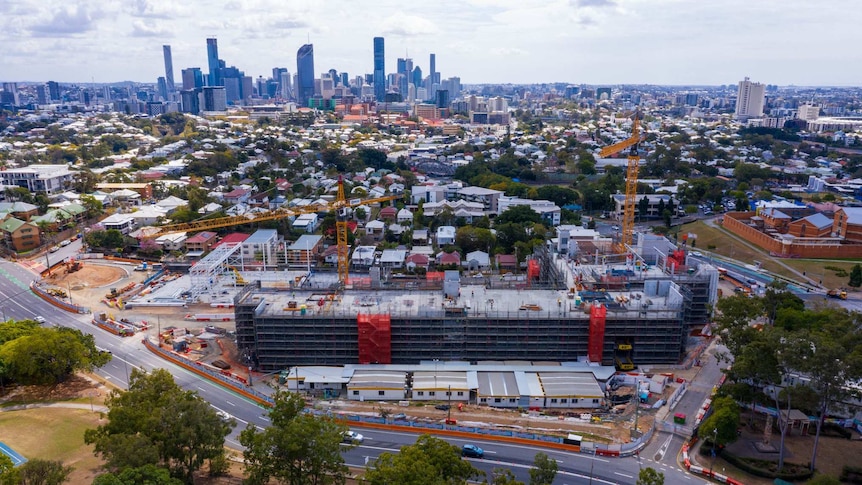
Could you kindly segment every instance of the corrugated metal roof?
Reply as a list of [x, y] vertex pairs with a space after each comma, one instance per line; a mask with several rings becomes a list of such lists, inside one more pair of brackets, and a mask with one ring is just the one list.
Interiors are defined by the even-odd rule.
[[538, 373], [537, 375], [544, 391], [544, 395], [550, 397], [601, 398], [603, 393], [596, 380], [592, 374], [586, 373]]
[[478, 372], [478, 395], [484, 397], [520, 397], [521, 394], [513, 372]]
[[355, 371], [346, 386], [350, 389], [404, 389], [406, 382], [406, 372], [388, 371], [378, 370], [376, 371]]

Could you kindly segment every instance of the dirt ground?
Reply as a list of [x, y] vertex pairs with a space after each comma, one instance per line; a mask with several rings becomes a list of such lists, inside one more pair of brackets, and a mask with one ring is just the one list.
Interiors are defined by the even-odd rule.
[[46, 282], [55, 285], [61, 288], [71, 288], [74, 290], [78, 290], [86, 288], [99, 288], [107, 286], [128, 276], [127, 272], [123, 267], [91, 263], [83, 262], [79, 270], [72, 273], [68, 273], [66, 268], [61, 266], [56, 268], [52, 274], [43, 280]]

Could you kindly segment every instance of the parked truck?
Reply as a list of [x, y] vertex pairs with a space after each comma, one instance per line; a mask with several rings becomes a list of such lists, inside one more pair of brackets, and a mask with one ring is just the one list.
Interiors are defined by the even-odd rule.
[[840, 299], [845, 300], [847, 299], [847, 292], [843, 289], [832, 289], [827, 291], [827, 295], [828, 297]]

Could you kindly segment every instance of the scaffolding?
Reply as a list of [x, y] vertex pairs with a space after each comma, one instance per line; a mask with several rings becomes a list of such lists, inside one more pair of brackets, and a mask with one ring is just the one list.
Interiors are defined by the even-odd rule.
[[224, 244], [215, 248], [206, 256], [190, 268], [191, 285], [190, 290], [190, 301], [195, 302], [200, 301], [202, 296], [208, 296], [211, 302], [218, 299], [220, 289], [227, 286], [239, 286], [239, 279], [249, 280], [234, 268], [241, 264], [241, 245], [228, 245]]

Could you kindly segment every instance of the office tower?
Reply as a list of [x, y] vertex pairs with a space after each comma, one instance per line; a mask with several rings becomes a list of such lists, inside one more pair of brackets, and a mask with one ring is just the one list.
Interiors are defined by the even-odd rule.
[[2, 97], [0, 97], [0, 101], [4, 104], [17, 105], [19, 104], [19, 96], [17, 88], [17, 83], [3, 83], [3, 88]]
[[183, 90], [189, 90], [197, 88], [202, 88], [204, 85], [203, 74], [200, 68], [194, 67], [192, 68], [188, 68], [181, 71], [182, 76]]
[[286, 69], [281, 74], [279, 81], [279, 86], [280, 96], [285, 99], [293, 99], [293, 86], [291, 81], [292, 77]]
[[313, 44], [305, 44], [298, 49], [297, 54], [297, 76], [296, 95], [298, 104], [303, 107], [308, 107], [310, 99], [314, 96], [314, 88], [315, 84], [314, 79]]
[[436, 104], [437, 108], [448, 108], [450, 103], [449, 92], [448, 90], [438, 90], [436, 93]]
[[411, 84], [418, 88], [422, 86], [422, 81], [423, 77], [421, 68], [417, 65], [413, 70], [411, 76]]
[[182, 105], [182, 112], [196, 115], [200, 113], [200, 95], [202, 91], [201, 88], [195, 89], [184, 90], [180, 92]]
[[175, 90], [172, 61], [171, 46], [169, 45], [163, 45], [163, 52], [165, 68], [165, 76], [167, 87], [168, 93], [173, 93]]
[[328, 70], [329, 77], [333, 82], [333, 87], [338, 86], [338, 85], [340, 81], [340, 77], [338, 74], [337, 70], [333, 69]]
[[384, 43], [384, 37], [375, 37], [373, 40], [374, 53], [373, 60], [374, 68], [372, 81], [374, 88], [375, 99], [380, 102], [384, 100], [386, 92], [385, 60]]
[[364, 77], [364, 84], [370, 85], [374, 85], [374, 75], [372, 74], [365, 74]]
[[250, 76], [241, 76], [240, 93], [240, 99], [245, 102], [248, 102], [253, 96], [253, 78]]
[[736, 119], [745, 120], [751, 118], [763, 117], [764, 94], [765, 86], [761, 83], [752, 83], [746, 76], [744, 80], [739, 82], [735, 113]]
[[204, 111], [225, 111], [227, 103], [225, 86], [209, 86], [203, 88]]
[[398, 85], [399, 91], [405, 99], [406, 98], [408, 89], [408, 83], [410, 85], [413, 68], [413, 63], [411, 58], [398, 58], [397, 62]]
[[440, 74], [436, 68], [436, 54], [432, 53], [431, 52], [429, 65], [430, 71], [429, 76], [430, 80], [428, 88], [434, 84], [440, 84], [441, 80]]
[[220, 86], [222, 85], [220, 73], [220, 64], [218, 54], [217, 38], [209, 38], [206, 40], [207, 46], [207, 54], [209, 74], [208, 75], [208, 86]]
[[165, 77], [158, 77], [157, 86], [158, 92], [162, 100], [168, 100], [168, 90], [167, 83]]
[[805, 103], [798, 107], [797, 118], [801, 120], [810, 121], [814, 121], [819, 117], [820, 107], [809, 103]]
[[60, 93], [59, 84], [54, 81], [50, 81], [46, 84], [48, 85], [49, 95], [51, 101], [56, 101], [60, 100]]
[[37, 103], [41, 105], [47, 104], [49, 98], [48, 89], [45, 84], [36, 86]]
[[343, 86], [349, 86], [349, 77], [347, 72], [343, 72], [341, 73], [340, 74], [340, 84]]

